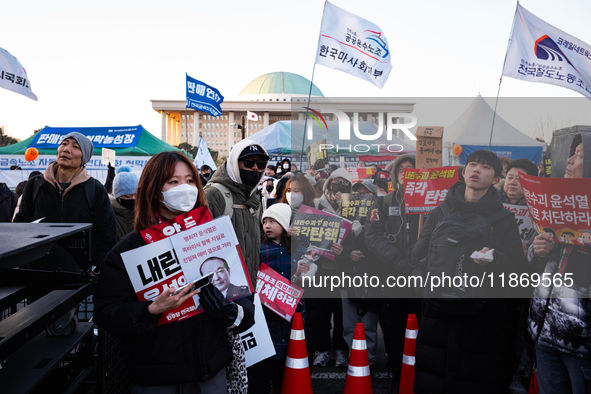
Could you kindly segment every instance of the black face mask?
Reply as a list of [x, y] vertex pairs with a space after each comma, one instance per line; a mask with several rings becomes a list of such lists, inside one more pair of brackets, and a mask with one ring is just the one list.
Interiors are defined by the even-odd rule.
[[241, 169], [239, 170], [240, 174], [240, 177], [242, 181], [242, 183], [248, 186], [252, 186], [253, 187], [257, 185], [260, 180], [262, 176], [262, 172], [246, 170], [245, 169]]
[[135, 199], [124, 199], [118, 198], [117, 201], [125, 208], [130, 210], [134, 210], [135, 206]]
[[273, 191], [274, 187], [273, 185], [267, 185], [266, 188], [267, 192], [271, 193]]
[[209, 180], [211, 176], [211, 173], [206, 173], [201, 175], [207, 180]]

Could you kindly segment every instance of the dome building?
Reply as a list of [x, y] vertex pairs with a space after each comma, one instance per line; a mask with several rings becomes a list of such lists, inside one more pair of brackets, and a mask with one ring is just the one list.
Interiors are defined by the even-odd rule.
[[[209, 148], [219, 152], [219, 156], [227, 156], [234, 143], [242, 139], [242, 124], [248, 110], [258, 115], [258, 121], [244, 121], [244, 138], [249, 136], [277, 121], [291, 119], [292, 101], [301, 101], [306, 102], [310, 88], [310, 81], [298, 74], [287, 72], [273, 72], [261, 76], [248, 83], [241, 91], [237, 100], [226, 100], [221, 104], [222, 114], [217, 117], [185, 107], [185, 100], [151, 100], [153, 109], [161, 114], [162, 119], [161, 140], [173, 145], [177, 145], [183, 142], [187, 142], [194, 146], [198, 144], [201, 136], [203, 136]], [[325, 97], [319, 88], [313, 84], [311, 97]]]
[[[294, 102], [302, 101], [302, 105], [297, 105], [298, 108], [306, 106], [310, 89], [310, 80], [295, 73], [280, 71], [262, 75], [247, 84], [241, 91], [236, 100], [226, 100], [221, 103], [222, 115], [214, 117], [206, 113], [186, 108], [186, 100], [151, 100], [153, 109], [161, 115], [161, 140], [173, 145], [185, 142], [197, 147], [202, 136], [210, 149], [218, 151], [220, 157], [227, 157], [232, 146], [237, 142], [257, 132], [278, 121], [291, 120]], [[363, 120], [377, 123], [376, 111], [385, 112], [408, 113], [412, 112], [414, 103], [387, 103], [382, 100], [374, 101], [360, 99], [358, 103], [350, 100], [327, 99], [319, 88], [313, 83], [311, 93], [311, 102], [325, 102], [330, 101], [329, 106], [351, 112], [357, 112]], [[248, 111], [258, 114], [258, 121], [246, 121]], [[325, 115], [326, 120], [337, 120], [335, 115]], [[304, 120], [304, 112], [298, 114], [298, 120]]]

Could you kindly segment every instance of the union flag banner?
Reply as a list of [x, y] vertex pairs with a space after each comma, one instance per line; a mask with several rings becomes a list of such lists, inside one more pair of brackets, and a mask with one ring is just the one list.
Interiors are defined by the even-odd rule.
[[520, 172], [520, 182], [533, 224], [533, 228], [539, 233], [550, 233], [556, 243], [572, 244], [586, 246], [591, 246], [591, 213], [589, 207], [588, 192], [591, 188], [591, 179], [550, 178], [529, 176]]
[[320, 31], [315, 63], [350, 74], [358, 78], [365, 80], [382, 89], [388, 78], [392, 67], [388, 42], [382, 30], [379, 26], [371, 22], [334, 5], [326, 1]]
[[0, 47], [0, 87], [25, 96], [37, 101], [37, 96], [32, 91], [29, 78], [26, 71], [16, 57], [15, 57], [5, 50]]
[[584, 42], [558, 29], [532, 14], [518, 4], [515, 15], [513, 30], [502, 75], [526, 81], [552, 84], [573, 90], [591, 99], [591, 46]]

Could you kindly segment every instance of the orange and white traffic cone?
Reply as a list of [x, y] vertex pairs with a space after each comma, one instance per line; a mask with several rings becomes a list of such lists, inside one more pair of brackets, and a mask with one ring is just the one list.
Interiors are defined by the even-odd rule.
[[351, 352], [347, 373], [344, 394], [372, 394], [373, 392], [369, 366], [365, 336], [363, 325], [362, 323], [357, 323], [354, 332], [354, 338], [352, 343]]
[[535, 368], [532, 373], [530, 382], [529, 387], [528, 394], [538, 394], [539, 390], [539, 388], [537, 380], [537, 371]]
[[413, 394], [414, 379], [415, 371], [414, 373], [416, 339], [418, 334], [418, 322], [415, 314], [409, 314], [407, 321], [407, 327], [405, 337], [405, 342], [403, 354], [403, 361], [401, 370], [401, 374], [399, 392], [401, 394]]
[[307, 353], [303, 321], [300, 313], [295, 313], [293, 320], [285, 367], [281, 393], [284, 394], [312, 394], [312, 384]]

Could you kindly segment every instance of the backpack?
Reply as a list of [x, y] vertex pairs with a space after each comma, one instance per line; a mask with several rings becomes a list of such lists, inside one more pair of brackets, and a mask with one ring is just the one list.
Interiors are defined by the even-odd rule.
[[480, 250], [484, 247], [489, 247], [492, 236], [492, 224], [510, 214], [509, 210], [501, 209], [486, 218], [479, 214], [454, 211], [448, 203], [442, 202], [439, 206], [444, 216], [436, 225], [431, 236], [427, 258], [427, 270], [432, 277], [450, 277], [453, 281], [441, 281], [441, 286], [431, 289], [430, 280], [425, 288], [424, 293], [425, 298], [429, 298], [432, 305], [438, 312], [461, 315], [474, 315], [480, 312], [485, 302], [482, 298], [486, 293], [486, 285], [477, 287], [456, 278], [467, 275], [468, 281], [471, 276], [477, 276], [481, 281], [486, 269], [473, 262], [470, 256], [473, 252]]
[[223, 215], [232, 218], [234, 209], [248, 209], [254, 217], [259, 217], [261, 206], [259, 206], [256, 210], [249, 208], [243, 204], [234, 204], [232, 194], [230, 190], [223, 184], [209, 181], [205, 186], [204, 189], [205, 190], [212, 187], [220, 191], [225, 201], [225, 206]]

